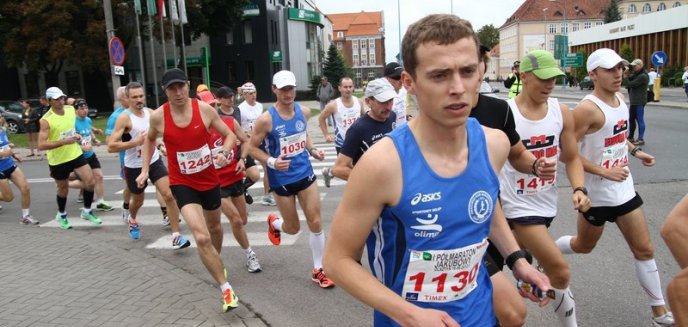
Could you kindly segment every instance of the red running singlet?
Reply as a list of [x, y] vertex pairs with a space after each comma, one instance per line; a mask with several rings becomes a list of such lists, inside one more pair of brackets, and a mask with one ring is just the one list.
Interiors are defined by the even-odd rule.
[[[236, 167], [240, 158], [240, 153], [237, 152], [238, 148], [236, 145], [232, 148], [233, 157], [229, 157], [230, 163], [222, 168], [216, 167], [221, 187], [225, 187], [235, 183], [243, 179], [244, 175], [244, 172], [236, 173]], [[217, 131], [213, 127], [210, 130], [210, 138], [211, 152], [215, 154], [222, 150], [223, 143], [225, 138]], [[225, 124], [229, 127], [231, 131], [235, 133], [235, 122], [234, 117], [230, 116], [220, 115], [220, 117]]]
[[205, 191], [216, 187], [219, 183], [209, 144], [210, 134], [204, 124], [201, 116], [197, 99], [192, 99], [192, 117], [190, 123], [185, 127], [177, 127], [172, 117], [169, 102], [165, 103], [163, 107], [164, 113], [164, 126], [163, 141], [167, 150], [169, 177], [169, 185], [183, 185], [198, 191]]

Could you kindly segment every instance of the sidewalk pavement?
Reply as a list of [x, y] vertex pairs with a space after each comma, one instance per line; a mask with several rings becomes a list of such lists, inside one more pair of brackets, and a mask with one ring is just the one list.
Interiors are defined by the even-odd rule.
[[88, 230], [73, 230], [67, 233], [51, 228], [23, 226], [18, 222], [0, 223], [5, 249], [0, 254], [0, 326], [161, 326], [237, 326], [250, 327], [267, 326], [259, 317], [242, 303], [237, 309], [224, 314], [221, 309], [221, 294], [219, 288], [161, 259], [141, 251], [123, 249], [110, 242], [106, 242]]

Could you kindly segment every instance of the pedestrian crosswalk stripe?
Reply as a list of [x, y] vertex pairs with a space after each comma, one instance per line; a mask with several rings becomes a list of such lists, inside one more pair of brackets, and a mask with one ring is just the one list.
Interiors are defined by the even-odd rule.
[[[247, 237], [251, 247], [266, 246], [274, 246], [269, 239], [267, 231], [261, 232], [247, 232]], [[151, 249], [175, 249], [172, 245], [172, 235], [165, 235], [146, 245], [146, 248]], [[281, 241], [280, 245], [283, 246], [293, 245], [299, 238], [302, 232], [298, 232], [296, 235], [290, 235], [285, 233], [281, 233]], [[239, 245], [231, 232], [223, 233], [223, 247], [239, 247]], [[191, 247], [196, 247], [196, 244], [190, 235], [185, 235], [191, 242]], [[146, 236], [142, 233], [142, 238]]]

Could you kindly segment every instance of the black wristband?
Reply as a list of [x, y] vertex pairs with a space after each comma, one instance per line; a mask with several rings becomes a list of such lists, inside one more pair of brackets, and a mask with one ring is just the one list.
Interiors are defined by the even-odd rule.
[[516, 251], [507, 256], [505, 260], [506, 264], [510, 270], [513, 270], [513, 267], [516, 261], [520, 259], [526, 259], [528, 254], [527, 254], [526, 250], [520, 249]]
[[587, 188], [583, 187], [576, 187], [575, 189], [574, 187], [573, 193], [577, 192], [578, 191], [579, 191], [586, 195], [586, 196], [588, 195], [588, 191]]
[[531, 170], [532, 175], [539, 177], [536, 167], [538, 162], [539, 158], [536, 158], [532, 165]]
[[630, 154], [635, 157], [637, 152], [640, 151], [642, 151], [642, 148], [638, 147], [633, 147], [635, 148], [630, 151]]

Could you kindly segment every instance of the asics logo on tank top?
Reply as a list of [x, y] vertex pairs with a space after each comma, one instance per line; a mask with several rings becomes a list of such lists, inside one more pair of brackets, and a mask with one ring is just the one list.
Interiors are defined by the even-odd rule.
[[306, 126], [304, 122], [300, 120], [296, 122], [295, 126], [297, 130], [298, 131], [300, 132], [304, 130]]
[[286, 126], [284, 125], [279, 125], [274, 128], [275, 132], [277, 132], [280, 137], [282, 137], [286, 136]]
[[488, 193], [482, 190], [474, 193], [471, 197], [469, 201], [468, 210], [469, 217], [474, 223], [480, 224], [486, 221], [492, 215], [493, 207], [493, 203], [492, 199]]
[[443, 229], [442, 225], [436, 223], [439, 218], [439, 214], [427, 214], [426, 218], [416, 218], [416, 220], [420, 225], [411, 226], [410, 228], [419, 231], [413, 234], [415, 237], [432, 238], [436, 237]]
[[421, 202], [424, 203], [433, 201], [437, 201], [442, 199], [441, 192], [437, 192], [433, 193], [428, 193], [426, 194], [418, 193], [413, 197], [411, 201], [411, 205], [414, 206]]

